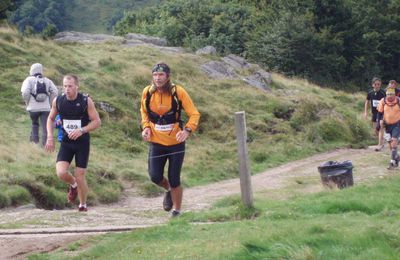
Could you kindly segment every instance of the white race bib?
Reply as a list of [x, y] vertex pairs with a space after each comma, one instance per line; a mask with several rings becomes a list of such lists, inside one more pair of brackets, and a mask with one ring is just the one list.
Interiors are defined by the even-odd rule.
[[372, 106], [374, 107], [378, 107], [378, 105], [380, 101], [381, 100], [372, 100]]
[[80, 129], [81, 127], [81, 120], [69, 120], [63, 119], [63, 127], [67, 134], [71, 133], [73, 130]]
[[173, 129], [174, 125], [175, 124], [161, 125], [155, 124], [155, 130], [158, 131], [164, 132], [169, 131], [171, 131]]

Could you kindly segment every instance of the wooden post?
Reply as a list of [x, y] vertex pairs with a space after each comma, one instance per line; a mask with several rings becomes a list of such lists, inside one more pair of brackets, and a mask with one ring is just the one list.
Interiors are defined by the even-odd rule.
[[247, 134], [245, 118], [245, 111], [235, 112], [235, 124], [237, 140], [238, 150], [239, 167], [240, 179], [241, 195], [242, 201], [246, 207], [253, 207], [253, 197], [252, 190], [250, 169], [249, 165], [247, 143]]

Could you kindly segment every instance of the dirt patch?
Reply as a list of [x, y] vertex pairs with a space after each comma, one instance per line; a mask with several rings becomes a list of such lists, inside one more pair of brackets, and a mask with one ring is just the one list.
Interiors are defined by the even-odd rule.
[[[0, 217], [0, 225], [18, 227], [14, 229], [0, 229], [0, 245], [1, 258], [21, 259], [25, 256], [37, 252], [49, 252], [69, 243], [91, 235], [95, 232], [110, 232], [119, 227], [130, 229], [141, 227], [165, 224], [169, 221], [169, 214], [162, 210], [162, 196], [154, 198], [141, 197], [134, 189], [126, 189], [124, 198], [118, 203], [110, 205], [103, 205], [90, 208], [87, 213], [79, 213], [76, 209], [58, 210], [26, 209], [10, 209], [2, 210]], [[299, 193], [310, 193], [324, 190], [317, 168], [323, 162], [332, 160], [337, 161], [352, 160], [354, 167], [354, 179], [355, 185], [368, 182], [375, 178], [381, 178], [389, 173], [380, 162], [389, 160], [388, 152], [377, 153], [372, 148], [363, 150], [343, 149], [317, 155], [301, 160], [285, 164], [256, 175], [252, 176], [252, 187], [255, 194], [267, 195], [271, 198], [278, 199], [287, 198]], [[210, 207], [215, 201], [230, 195], [240, 194], [240, 186], [239, 179], [232, 179], [208, 185], [200, 186], [184, 190], [184, 198], [183, 205], [184, 211], [199, 211]], [[55, 230], [60, 232], [49, 232], [42, 234], [47, 230]], [[31, 234], [36, 232], [41, 234]]]
[[73, 234], [65, 234], [61, 235], [54, 236], [44, 235], [18, 235], [0, 236], [0, 259], [26, 259], [26, 257], [34, 252], [37, 253], [41, 253], [50, 252], [62, 246], [70, 243], [74, 241], [86, 238], [89, 235]]

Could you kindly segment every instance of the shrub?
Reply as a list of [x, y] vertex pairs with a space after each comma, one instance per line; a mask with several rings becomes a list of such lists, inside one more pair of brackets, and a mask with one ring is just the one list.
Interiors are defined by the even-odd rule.
[[352, 139], [351, 134], [349, 129], [344, 122], [335, 118], [327, 118], [317, 123], [316, 128], [319, 134], [323, 140], [328, 142], [341, 141], [348, 141]]
[[22, 205], [30, 202], [31, 201], [31, 197], [29, 191], [26, 189], [20, 186], [11, 186], [7, 188], [6, 193], [10, 200], [11, 205], [15, 206], [18, 205]]
[[296, 130], [300, 130], [304, 128], [304, 126], [308, 124], [316, 121], [319, 119], [318, 112], [321, 110], [328, 108], [328, 105], [324, 103], [315, 101], [316, 100], [302, 99], [304, 100], [300, 100], [298, 107], [296, 108], [290, 121], [291, 122], [291, 126]]
[[53, 24], [49, 24], [43, 29], [42, 33], [42, 37], [45, 39], [50, 39], [54, 37], [58, 32], [58, 31], [57, 27]]
[[108, 203], [117, 202], [122, 192], [122, 188], [120, 184], [114, 181], [110, 182], [107, 182], [102, 185], [98, 185], [95, 189], [98, 201], [101, 203]]
[[4, 192], [0, 192], [0, 208], [4, 208], [10, 206], [11, 202], [9, 197]]
[[369, 125], [367, 124], [365, 120], [361, 120], [356, 117], [351, 117], [346, 120], [346, 124], [347, 124], [351, 133], [352, 139], [352, 143], [363, 143], [367, 140], [371, 138], [371, 133]]

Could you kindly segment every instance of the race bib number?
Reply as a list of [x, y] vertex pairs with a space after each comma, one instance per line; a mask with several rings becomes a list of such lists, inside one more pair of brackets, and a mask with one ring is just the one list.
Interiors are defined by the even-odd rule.
[[69, 134], [74, 130], [82, 128], [81, 127], [81, 120], [65, 120], [64, 118], [63, 123], [63, 127], [65, 131]]
[[372, 106], [374, 107], [378, 107], [378, 105], [380, 101], [378, 100], [372, 100]]
[[158, 131], [164, 132], [169, 131], [171, 131], [173, 129], [174, 125], [175, 124], [161, 125], [155, 124], [155, 130]]

